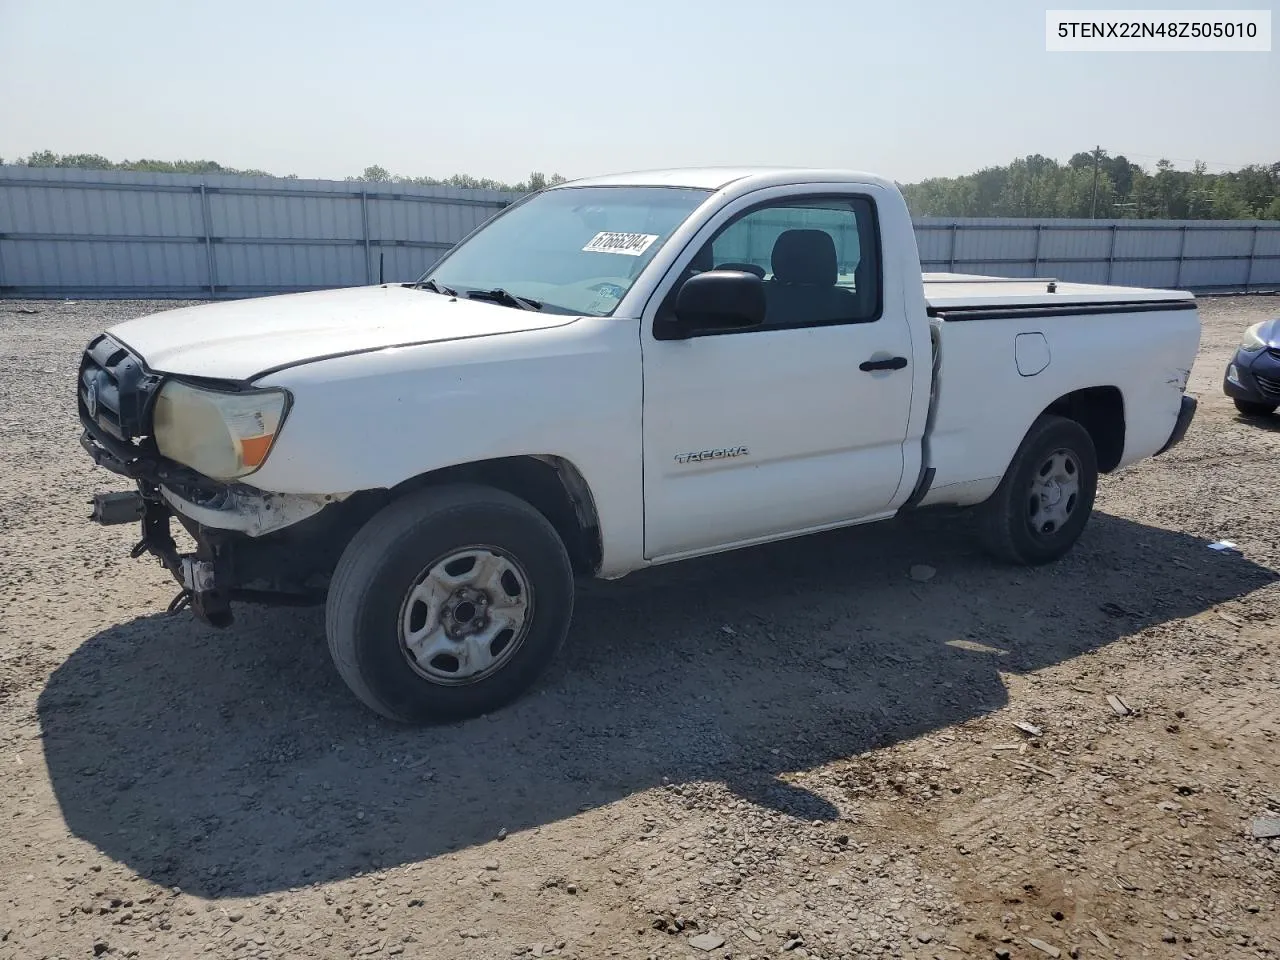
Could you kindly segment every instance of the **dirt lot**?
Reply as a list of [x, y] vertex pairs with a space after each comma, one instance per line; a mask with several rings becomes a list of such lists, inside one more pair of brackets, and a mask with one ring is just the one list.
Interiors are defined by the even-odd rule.
[[[1280, 814], [1280, 489], [1280, 424], [1242, 423], [1218, 387], [1223, 364], [1247, 323], [1280, 312], [1280, 298], [1204, 300], [1205, 342], [1190, 385], [1203, 404], [1186, 442], [1168, 455], [1104, 480], [1097, 514], [1077, 550], [1058, 566], [1032, 571], [996, 567], [975, 550], [962, 523], [930, 516], [689, 563], [585, 589], [566, 655], [535, 694], [497, 715], [453, 727], [409, 731], [376, 720], [347, 693], [326, 658], [320, 611], [240, 609], [237, 624], [222, 633], [162, 612], [176, 589], [156, 563], [129, 560], [133, 531], [87, 524], [88, 494], [115, 484], [78, 449], [72, 397], [78, 350], [103, 324], [157, 309], [155, 303], [0, 303], [0, 719], [0, 959], [94, 957], [716, 958], [1273, 957], [1280, 955], [1280, 841], [1252, 838], [1253, 820]], [[1222, 537], [1240, 545], [1238, 556], [1207, 549]], [[914, 563], [937, 569], [927, 582], [908, 576]], [[1118, 694], [1133, 712], [1118, 716], [1106, 695]]]

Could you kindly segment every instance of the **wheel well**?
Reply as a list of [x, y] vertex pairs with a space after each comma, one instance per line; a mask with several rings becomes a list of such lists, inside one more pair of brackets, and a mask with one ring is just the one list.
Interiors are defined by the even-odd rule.
[[563, 458], [551, 456], [519, 456], [455, 465], [415, 477], [391, 489], [392, 499], [427, 486], [456, 482], [472, 482], [500, 489], [524, 500], [540, 512], [553, 526], [565, 544], [575, 573], [590, 575], [598, 570], [603, 555], [598, 517], [588, 485], [574, 465]]
[[1123, 395], [1116, 386], [1099, 386], [1074, 391], [1053, 402], [1044, 412], [1069, 418], [1081, 424], [1090, 435], [1096, 449], [1099, 470], [1104, 474], [1114, 470], [1122, 459], [1125, 443], [1125, 420]]

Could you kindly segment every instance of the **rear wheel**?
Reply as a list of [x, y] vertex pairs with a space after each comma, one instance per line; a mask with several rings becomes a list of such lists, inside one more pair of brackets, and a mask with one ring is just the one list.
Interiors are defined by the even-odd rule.
[[363, 527], [344, 551], [334, 575], [327, 602], [326, 629], [333, 662], [352, 691], [369, 707], [392, 720], [411, 723], [464, 719], [497, 709], [523, 693], [550, 663], [565, 639], [573, 607], [573, 582], [568, 554], [552, 525], [529, 504], [502, 491], [476, 486], [430, 488], [390, 504]]
[[1045, 415], [1037, 419], [1022, 442], [995, 494], [979, 508], [981, 537], [986, 549], [1001, 561], [1036, 566], [1059, 558], [1069, 551], [1085, 529], [1094, 504], [1098, 476], [1095, 447], [1089, 434], [1079, 423], [1059, 416]]
[[1235, 399], [1234, 403], [1238, 411], [1245, 417], [1262, 417], [1270, 415], [1274, 413], [1280, 405], [1257, 402], [1239, 399]]

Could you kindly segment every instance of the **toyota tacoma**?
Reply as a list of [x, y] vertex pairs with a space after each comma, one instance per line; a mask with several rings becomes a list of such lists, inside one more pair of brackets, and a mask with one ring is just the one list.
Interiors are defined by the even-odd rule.
[[643, 567], [876, 520], [935, 505], [972, 508], [985, 547], [1006, 562], [1039, 565], [1063, 556], [1081, 536], [1093, 507], [1098, 476], [1159, 454], [1183, 437], [1197, 405], [1184, 391], [1201, 336], [1196, 300], [1188, 292], [922, 272], [911, 217], [893, 181], [860, 172], [795, 169], [695, 169], [608, 176], [568, 183], [519, 199], [454, 246], [417, 281], [194, 305], [115, 325], [88, 343], [78, 377], [82, 445], [97, 464], [132, 480], [131, 489], [96, 496], [94, 520], [140, 525], [136, 554], [157, 557], [181, 586], [175, 602], [213, 625], [227, 625], [238, 602], [325, 603], [327, 640], [337, 671], [365, 705], [398, 722], [446, 721], [492, 711], [527, 691], [566, 639], [579, 577], [617, 578]]

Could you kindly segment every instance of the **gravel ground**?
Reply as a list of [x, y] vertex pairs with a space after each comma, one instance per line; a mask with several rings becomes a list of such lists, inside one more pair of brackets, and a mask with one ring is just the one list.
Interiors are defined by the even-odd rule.
[[[1274, 957], [1280, 954], [1280, 842], [1250, 836], [1255, 818], [1280, 815], [1279, 524], [1280, 423], [1242, 423], [1218, 387], [1223, 364], [1247, 323], [1280, 312], [1280, 299], [1205, 299], [1203, 352], [1190, 380], [1202, 409], [1183, 446], [1103, 481], [1096, 518], [1069, 559], [1039, 571], [997, 568], [975, 550], [963, 523], [925, 516], [662, 568], [584, 590], [567, 653], [536, 693], [497, 715], [446, 728], [407, 731], [376, 720], [347, 693], [326, 658], [320, 611], [240, 609], [235, 626], [219, 632], [162, 612], [176, 588], [155, 562], [128, 560], [132, 531], [86, 523], [89, 493], [116, 485], [78, 449], [72, 395], [79, 349], [103, 325], [168, 305], [137, 302], [0, 302], [0, 529], [0, 957], [338, 957], [815, 958]], [[1207, 549], [1221, 537], [1238, 543], [1239, 555]]]

